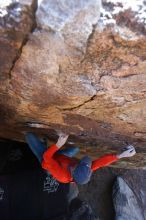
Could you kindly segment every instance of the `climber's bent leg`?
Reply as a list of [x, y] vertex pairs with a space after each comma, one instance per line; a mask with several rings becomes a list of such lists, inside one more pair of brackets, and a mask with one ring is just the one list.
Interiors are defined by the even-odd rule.
[[39, 139], [36, 135], [30, 132], [29, 132], [25, 134], [25, 137], [26, 141], [28, 144], [30, 148], [41, 164], [43, 156], [44, 153], [47, 149], [45, 146]]

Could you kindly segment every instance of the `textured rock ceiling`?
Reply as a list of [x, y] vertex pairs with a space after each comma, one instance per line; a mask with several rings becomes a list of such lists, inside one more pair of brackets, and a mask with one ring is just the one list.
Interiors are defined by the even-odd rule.
[[37, 8], [37, 1], [21, 0], [19, 1], [7, 1], [1, 3], [0, 14], [0, 99], [0, 137], [19, 140], [23, 140], [23, 131], [33, 131], [41, 135], [46, 134], [52, 139], [56, 138], [56, 131], [62, 130], [71, 134], [69, 142], [75, 141], [75, 142], [87, 147], [81, 147], [81, 155], [86, 151], [93, 157], [108, 152], [112, 152], [124, 146], [126, 142], [134, 144], [137, 148], [138, 154], [134, 158], [115, 165], [118, 166], [124, 166], [145, 167], [146, 119], [146, 22], [145, 10], [146, 12], [146, 1], [130, 1], [131, 5], [126, 1], [103, 1], [103, 6], [101, 9], [101, 4], [99, 0], [77, 0], [71, 1], [63, 0], [59, 1], [55, 0], [46, 0], [40, 1]]

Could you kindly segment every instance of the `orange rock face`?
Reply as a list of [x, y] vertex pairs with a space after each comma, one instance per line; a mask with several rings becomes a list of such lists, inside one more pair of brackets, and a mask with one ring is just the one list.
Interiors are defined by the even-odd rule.
[[[23, 140], [23, 132], [29, 131], [33, 131], [41, 135], [46, 134], [52, 139], [56, 138], [56, 132], [62, 130], [71, 134], [70, 139], [84, 146], [86, 143], [86, 151], [93, 157], [107, 152], [113, 152], [125, 145], [126, 142], [136, 145], [139, 153], [136, 159], [132, 161], [133, 166], [144, 166], [145, 162], [137, 164], [144, 155], [145, 151], [146, 133], [146, 51], [145, 24], [140, 15], [140, 8], [136, 11], [132, 8], [126, 8], [121, 11], [122, 6], [118, 3], [114, 5], [111, 1], [103, 1], [103, 6], [102, 11], [100, 8], [100, 1], [93, 1], [86, 0], [82, 1], [66, 1], [64, 6], [61, 0], [59, 5], [55, 3], [58, 1], [44, 1], [39, 5], [35, 15], [35, 4], [23, 1], [19, 6], [23, 13], [16, 15], [18, 24], [13, 23], [11, 27], [1, 26], [1, 35], [0, 39], [2, 47], [0, 54], [1, 58], [0, 99], [0, 137], [5, 138]], [[85, 152], [85, 148], [81, 147], [81, 155]], [[13, 9], [15, 12], [19, 5], [14, 5]], [[9, 16], [14, 11], [9, 11]], [[9, 18], [4, 16], [3, 20]], [[101, 10], [101, 17], [98, 18]], [[118, 8], [118, 13], [114, 10]], [[98, 150], [94, 156], [96, 149]], [[122, 166], [126, 166], [127, 162]]]

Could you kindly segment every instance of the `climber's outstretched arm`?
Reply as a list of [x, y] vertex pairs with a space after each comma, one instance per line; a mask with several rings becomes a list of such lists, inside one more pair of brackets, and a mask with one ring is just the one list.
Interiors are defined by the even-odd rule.
[[135, 155], [136, 153], [135, 149], [132, 145], [128, 145], [130, 146], [127, 146], [123, 152], [119, 154], [115, 155], [116, 154], [111, 154], [105, 155], [97, 159], [92, 162], [92, 167], [90, 168], [94, 171], [99, 168], [102, 167], [109, 165], [114, 162], [118, 160], [119, 159], [127, 157], [131, 157]]

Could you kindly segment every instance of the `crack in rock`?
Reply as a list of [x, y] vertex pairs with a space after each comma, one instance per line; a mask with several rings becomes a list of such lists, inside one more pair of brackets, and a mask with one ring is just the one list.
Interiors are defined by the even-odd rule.
[[[25, 35], [23, 40], [22, 41], [20, 48], [19, 48], [15, 57], [13, 61], [12, 60], [12, 65], [9, 71], [9, 80], [11, 80], [12, 76], [11, 77], [11, 73], [17, 61], [21, 56], [23, 48], [27, 43], [29, 39], [29, 37], [28, 39], [29, 34], [33, 33], [33, 32], [36, 28], [37, 27], [36, 20], [36, 16], [35, 16], [37, 8], [37, 0], [35, 0], [32, 2], [33, 6], [32, 4], [32, 9], [30, 9], [31, 15], [32, 24], [29, 32]], [[23, 6], [27, 8], [24, 10], [29, 10], [27, 6], [28, 5], [25, 5]], [[20, 23], [22, 22], [20, 19]]]
[[94, 36], [95, 30], [96, 32], [96, 27], [98, 23], [98, 22], [94, 25], [92, 25], [92, 30], [89, 36], [88, 37], [86, 44], [86, 46], [84, 56], [82, 60], [81, 61], [82, 64], [85, 60], [86, 58], [86, 55], [89, 53], [87, 53], [89, 46], [90, 48], [90, 43], [92, 40]]
[[58, 107], [59, 110], [68, 111], [77, 109], [83, 106], [87, 103], [91, 102], [93, 100], [95, 100], [93, 99], [97, 96], [95, 95], [91, 96], [93, 97], [89, 97], [91, 98], [78, 105], [73, 107], [67, 108], [60, 108]]

